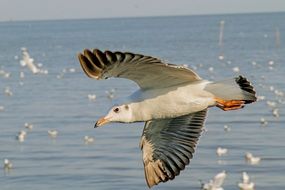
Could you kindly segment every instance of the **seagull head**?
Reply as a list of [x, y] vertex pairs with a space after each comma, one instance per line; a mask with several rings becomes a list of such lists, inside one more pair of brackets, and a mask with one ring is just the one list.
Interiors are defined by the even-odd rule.
[[123, 105], [115, 106], [112, 107], [106, 116], [100, 118], [95, 124], [94, 128], [99, 127], [100, 127], [105, 124], [111, 122], [120, 122], [127, 123], [132, 121], [132, 110], [130, 105], [124, 104]]

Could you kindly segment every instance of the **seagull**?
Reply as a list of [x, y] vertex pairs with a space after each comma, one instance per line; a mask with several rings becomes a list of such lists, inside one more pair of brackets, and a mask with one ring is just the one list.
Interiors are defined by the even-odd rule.
[[221, 171], [223, 172], [218, 173], [214, 178], [209, 181], [209, 183], [207, 183], [203, 184], [202, 189], [203, 190], [225, 190], [222, 187], [222, 186], [227, 175], [225, 171]]
[[4, 168], [5, 170], [9, 170], [13, 168], [13, 165], [11, 161], [7, 159], [4, 159]]
[[255, 184], [252, 182], [250, 182], [250, 178], [246, 172], [243, 172], [242, 175], [242, 182], [238, 183], [238, 188], [239, 186], [240, 190], [254, 190]]
[[93, 143], [94, 142], [94, 138], [89, 136], [84, 136], [84, 140], [85, 144], [88, 144], [86, 145]]
[[34, 129], [33, 128], [33, 124], [26, 123], [25, 122], [24, 127], [30, 130]]
[[231, 129], [228, 125], [224, 125], [224, 131], [228, 132], [232, 130]]
[[253, 156], [253, 154], [249, 152], [248, 151], [245, 155], [245, 159], [248, 164], [253, 165], [258, 165], [260, 163], [261, 159], [260, 157]]
[[52, 138], [56, 138], [58, 134], [58, 131], [53, 129], [49, 130], [48, 131], [48, 135]]
[[216, 151], [216, 154], [219, 156], [223, 156], [227, 154], [228, 153], [228, 149], [226, 148], [218, 147]]
[[20, 142], [24, 142], [25, 140], [25, 138], [27, 134], [27, 132], [23, 130], [21, 130], [16, 137], [16, 139]]
[[94, 79], [121, 78], [129, 79], [137, 83], [139, 89], [128, 97], [121, 100], [112, 106], [107, 114], [96, 122], [95, 127], [99, 127], [110, 122], [121, 122], [125, 123], [140, 122], [145, 122], [140, 144], [143, 159], [146, 182], [149, 188], [162, 182], [174, 179], [189, 163], [193, 156], [199, 136], [200, 136], [208, 108], [216, 106], [224, 111], [240, 109], [245, 105], [256, 101], [256, 92], [250, 83], [245, 77], [241, 76], [217, 82], [205, 80], [192, 70], [178, 65], [171, 64], [154, 57], [134, 53], [124, 52], [112, 52], [108, 50], [104, 52], [97, 49], [91, 50], [85, 49], [83, 52], [78, 54], [79, 61], [83, 70], [87, 76]]
[[88, 99], [91, 101], [95, 101], [96, 99], [96, 95], [94, 94], [88, 94]]

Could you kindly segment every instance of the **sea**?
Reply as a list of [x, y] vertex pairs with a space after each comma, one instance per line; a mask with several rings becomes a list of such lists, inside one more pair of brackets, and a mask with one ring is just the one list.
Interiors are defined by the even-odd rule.
[[[117, 124], [113, 123], [94, 129], [94, 124], [100, 117], [105, 115], [116, 99], [128, 96], [139, 88], [134, 82], [124, 79], [95, 80], [87, 77], [81, 68], [77, 56], [84, 48], [138, 53], [157, 57], [169, 63], [187, 66], [192, 69], [205, 79], [215, 81], [231, 78], [241, 75], [246, 76], [252, 83], [258, 95], [258, 101], [239, 110], [225, 112], [217, 108], [210, 108], [208, 114], [205, 126], [193, 158], [190, 163], [174, 180], [155, 186], [151, 189], [185, 189], [198, 190], [218, 173], [224, 171], [227, 175], [222, 186], [225, 190], [239, 189], [238, 184], [241, 180], [242, 172], [247, 172], [256, 190], [281, 190], [285, 189], [285, 75], [285, 13], [262, 13], [258, 14], [244, 14], [126, 18], [39, 21], [18, 21], [0, 22], [0, 190], [48, 190], [52, 189], [75, 190], [148, 189], [145, 181], [142, 155], [139, 145], [144, 123]], [[25, 66], [21, 65], [23, 47], [27, 50], [34, 63], [45, 72], [34, 74]], [[245, 161], [245, 154], [249, 152], [262, 159], [259, 164], [251, 165]], [[226, 148], [229, 152], [221, 157], [215, 154], [218, 147]], [[23, 143], [16, 139], [21, 130], [26, 132]], [[4, 168], [4, 159], [8, 159], [13, 165], [11, 169]], [[48, 133], [51, 129], [58, 132], [57, 137], [51, 137]], [[84, 136], [92, 137], [95, 142], [85, 142]], [[87, 95], [96, 95], [96, 99], [89, 100]], [[26, 124], [33, 125], [32, 129], [25, 128]]]

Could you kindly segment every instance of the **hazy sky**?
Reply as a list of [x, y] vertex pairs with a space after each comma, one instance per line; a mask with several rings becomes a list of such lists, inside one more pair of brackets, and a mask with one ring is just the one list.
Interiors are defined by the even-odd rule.
[[264, 12], [285, 11], [285, 0], [0, 0], [0, 21], [7, 20], [31, 20], [54, 19], [90, 18], [115, 17], [125, 17], [148, 16], [177, 15], [209, 14], [232, 13]]

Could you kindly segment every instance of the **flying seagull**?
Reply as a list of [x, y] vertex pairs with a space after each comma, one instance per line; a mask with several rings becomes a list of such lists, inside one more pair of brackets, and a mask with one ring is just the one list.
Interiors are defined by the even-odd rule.
[[106, 79], [112, 77], [129, 79], [137, 83], [139, 89], [121, 102], [113, 106], [107, 114], [96, 122], [95, 127], [100, 127], [109, 122], [122, 122], [126, 123], [137, 122], [145, 122], [140, 144], [142, 152], [146, 182], [149, 187], [174, 179], [189, 163], [194, 153], [197, 142], [202, 130], [208, 107], [216, 106], [224, 110], [234, 110], [245, 107], [244, 105], [256, 101], [256, 92], [248, 80], [242, 76], [217, 82], [208, 81], [203, 79], [191, 69], [176, 65], [167, 63], [157, 58], [128, 52], [114, 52], [108, 51], [103, 52], [97, 49], [91, 50], [85, 49], [83, 53], [78, 55], [79, 60], [84, 72], [88, 77], [96, 79]]

